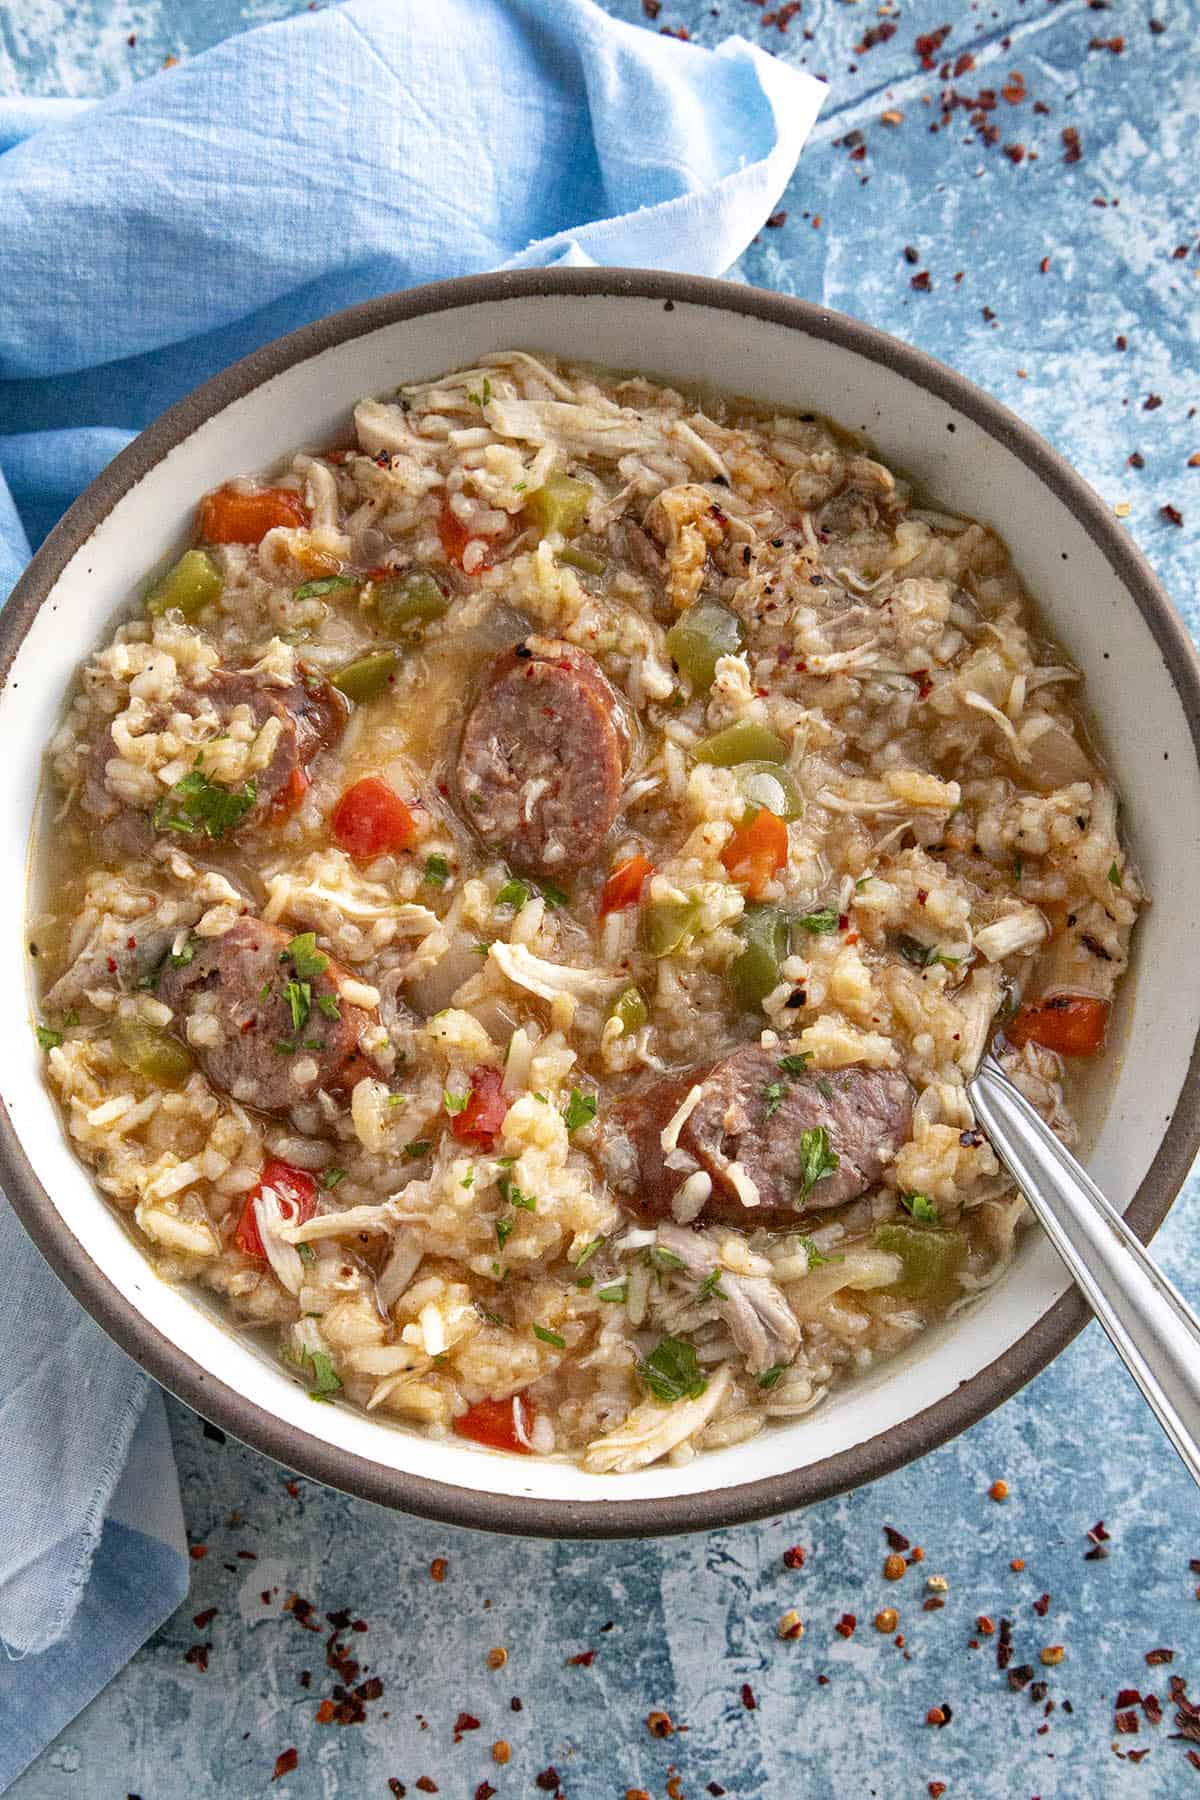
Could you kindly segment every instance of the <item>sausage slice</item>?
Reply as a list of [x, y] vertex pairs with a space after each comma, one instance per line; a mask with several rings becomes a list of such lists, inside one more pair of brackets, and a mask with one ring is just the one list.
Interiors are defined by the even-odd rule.
[[[646, 1219], [670, 1217], [672, 1199], [690, 1172], [704, 1171], [713, 1187], [699, 1218], [745, 1228], [787, 1228], [801, 1211], [837, 1207], [872, 1187], [911, 1131], [912, 1090], [900, 1072], [855, 1066], [825, 1073], [786, 1074], [777, 1052], [748, 1044], [713, 1065], [667, 1079], [624, 1098], [611, 1109], [602, 1156], [610, 1179], [627, 1209]], [[823, 1128], [838, 1165], [806, 1186], [802, 1133]], [[702, 1094], [679, 1129], [675, 1152], [664, 1151], [660, 1135], [697, 1084]], [[728, 1170], [731, 1162], [755, 1185], [760, 1204], [750, 1204]]]
[[175, 1024], [186, 1036], [210, 1081], [237, 1101], [267, 1113], [285, 1113], [320, 1089], [343, 1090], [369, 1069], [358, 1048], [363, 1030], [376, 1016], [342, 999], [347, 973], [330, 957], [320, 974], [296, 965], [287, 932], [256, 919], [244, 918], [218, 937], [192, 945], [192, 959], [181, 966], [165, 965], [156, 993], [176, 1015]]
[[561, 641], [531, 637], [494, 659], [465, 727], [455, 774], [460, 805], [481, 840], [519, 869], [549, 876], [581, 868], [595, 857], [618, 811], [629, 742], [618, 697], [591, 656]]

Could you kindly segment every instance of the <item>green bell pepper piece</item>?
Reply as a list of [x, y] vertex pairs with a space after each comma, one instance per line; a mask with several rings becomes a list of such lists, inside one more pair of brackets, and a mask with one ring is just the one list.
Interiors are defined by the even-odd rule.
[[788, 754], [787, 747], [777, 735], [764, 725], [750, 721], [741, 721], [702, 741], [692, 753], [697, 761], [721, 767], [731, 767], [757, 760], [780, 765], [785, 762]]
[[737, 653], [743, 646], [742, 624], [737, 615], [715, 600], [701, 599], [688, 608], [668, 631], [666, 638], [668, 652], [693, 689], [699, 691], [709, 688], [714, 680], [716, 663], [720, 656]]
[[764, 760], [739, 764], [737, 774], [737, 785], [748, 806], [757, 810], [763, 808], [786, 820], [793, 820], [803, 815], [804, 802], [790, 774], [776, 763]]
[[375, 698], [385, 689], [399, 665], [399, 654], [394, 649], [366, 655], [344, 666], [332, 675], [330, 683], [355, 704], [363, 704]]
[[645, 946], [656, 958], [669, 955], [679, 948], [694, 927], [700, 915], [700, 902], [691, 898], [653, 901], [643, 908], [642, 927]]
[[611, 1016], [620, 1022], [622, 1029], [622, 1035], [630, 1035], [645, 1025], [649, 1015], [645, 1000], [637, 987], [631, 986], [623, 991], [617, 998], [611, 1009]]
[[561, 473], [551, 473], [543, 485], [528, 495], [525, 504], [525, 514], [543, 537], [554, 531], [570, 537], [582, 525], [593, 491], [588, 484]]
[[188, 551], [150, 588], [145, 601], [146, 611], [153, 616], [160, 616], [175, 609], [190, 619], [219, 597], [223, 589], [223, 577], [214, 560], [205, 550], [193, 549]]
[[191, 1053], [182, 1042], [137, 1015], [121, 1015], [114, 1020], [109, 1038], [117, 1055], [128, 1068], [150, 1080], [169, 1087], [179, 1087], [187, 1080], [194, 1066]]
[[789, 953], [789, 925], [786, 915], [778, 908], [764, 903], [747, 906], [737, 927], [745, 947], [728, 967], [727, 980], [734, 997], [742, 1008], [750, 1012], [761, 1008], [762, 1001], [782, 980], [781, 965]]
[[388, 633], [397, 634], [414, 625], [419, 626], [442, 617], [448, 608], [449, 600], [432, 572], [415, 566], [397, 577], [380, 582], [375, 587], [377, 613], [381, 624]]
[[607, 568], [607, 559], [586, 548], [572, 544], [564, 547], [557, 555], [557, 562], [593, 576], [603, 575]]
[[961, 1230], [900, 1220], [877, 1226], [872, 1239], [874, 1247], [899, 1256], [903, 1265], [901, 1276], [881, 1292], [933, 1304], [945, 1304], [962, 1293], [956, 1277], [966, 1263], [967, 1239]]

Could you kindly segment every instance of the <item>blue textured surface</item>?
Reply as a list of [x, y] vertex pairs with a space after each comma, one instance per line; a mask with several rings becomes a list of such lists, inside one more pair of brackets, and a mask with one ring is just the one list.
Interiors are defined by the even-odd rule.
[[[489, 1777], [503, 1797], [537, 1792], [535, 1775], [554, 1764], [570, 1800], [617, 1800], [630, 1787], [661, 1797], [674, 1764], [688, 1800], [716, 1781], [733, 1796], [924, 1795], [931, 1780], [974, 1800], [1182, 1795], [1200, 1786], [1169, 1721], [1117, 1738], [1111, 1702], [1122, 1685], [1166, 1696], [1166, 1677], [1182, 1673], [1200, 1691], [1197, 1498], [1094, 1327], [1056, 1365], [995, 1416], [913, 1469], [795, 1518], [683, 1542], [606, 1547], [509, 1543], [402, 1520], [287, 1477], [251, 1452], [212, 1440], [183, 1408], [171, 1409], [191, 1536], [206, 1547], [186, 1606], [11, 1791], [22, 1800], [233, 1800], [267, 1791], [277, 1753], [295, 1745], [300, 1765], [270, 1791], [297, 1800], [360, 1800], [426, 1775], [457, 1800]], [[664, 2], [657, 22], [711, 43], [736, 30], [830, 78], [834, 92], [782, 206], [789, 216], [743, 259], [748, 280], [829, 303], [920, 344], [995, 392], [1060, 448], [1116, 507], [1196, 627], [1192, 584], [1200, 526], [1200, 427], [1197, 0], [949, 6], [916, 0], [893, 20], [845, 0], [808, 0], [793, 17], [740, 0]], [[23, 0], [0, 15], [0, 84], [25, 93], [98, 95], [249, 25], [301, 8], [266, 0]], [[370, 1624], [348, 1640], [385, 1684], [364, 1725], [319, 1727], [312, 1715], [334, 1682], [322, 1641], [280, 1610], [290, 1591]], [[986, 113], [1000, 140], [985, 146], [963, 108], [941, 129], [940, 73], [920, 68], [914, 38], [955, 21], [942, 54], [977, 58], [951, 85], [972, 97], [1022, 71], [1027, 98]], [[1049, 1718], [995, 1668], [994, 1636], [969, 1649], [978, 1613], [1013, 1619], [1014, 1667], [1031, 1661], [1059, 1705]], [[1196, 1179], [1157, 1241], [1164, 1263], [1193, 1297], [1200, 1296]], [[925, 1546], [926, 1560], [894, 1586], [881, 1579], [885, 1522]], [[1087, 1529], [1102, 1517], [1113, 1535], [1107, 1560], [1083, 1561]], [[660, 1706], [691, 1729], [656, 1743], [643, 1721]], [[906, 1651], [872, 1629], [873, 1614], [897, 1606]], [[801, 1642], [780, 1643], [775, 1623], [793, 1605], [808, 1624]], [[943, 1610], [923, 1612], [926, 1572], [948, 1579]], [[1172, 1666], [1147, 1669], [1143, 1654], [1161, 1644], [1177, 1652]], [[1082, 157], [1064, 165], [1063, 126], [1079, 129]], [[807, 1549], [804, 1569], [786, 1571], [780, 1553], [795, 1542]], [[487, 1747], [502, 1736], [513, 1746], [507, 1767], [492, 1765]], [[207, 1673], [183, 1657], [196, 1642], [211, 1642]], [[864, 33], [892, 22], [895, 35], [863, 51]], [[1043, 1670], [1037, 1652], [1063, 1643], [1064, 1663]], [[1005, 1506], [985, 1497], [997, 1475], [1013, 1488]], [[924, 1724], [934, 1703], [953, 1714], [941, 1731]], [[610, 0], [613, 12], [640, 19], [640, 0]], [[1151, 1752], [1139, 1766], [1115, 1758], [1112, 1747]], [[453, 1743], [460, 1709], [482, 1722]], [[502, 1672], [486, 1667], [490, 1645], [510, 1652]], [[845, 1612], [859, 1619], [849, 1641], [833, 1629]], [[435, 1556], [449, 1560], [443, 1584], [428, 1577]], [[866, 156], [837, 139], [861, 130]], [[1088, 45], [1118, 35], [1123, 51]], [[566, 1661], [594, 1648], [591, 1667]], [[933, 291], [909, 285], [925, 269]]]

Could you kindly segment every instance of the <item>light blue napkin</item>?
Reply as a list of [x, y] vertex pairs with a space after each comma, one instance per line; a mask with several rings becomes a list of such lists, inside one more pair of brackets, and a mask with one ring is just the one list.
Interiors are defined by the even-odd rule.
[[[778, 201], [826, 92], [820, 83], [736, 38], [712, 52], [611, 20], [589, 0], [356, 0], [255, 31], [95, 106], [71, 102], [0, 100], [0, 596], [62, 511], [139, 428], [200, 381], [273, 336], [365, 297], [440, 277], [504, 266], [587, 261], [721, 274], [740, 255]], [[184, 1597], [188, 1577], [177, 1491], [161, 1398], [58, 1287], [0, 1201], [0, 1257], [18, 1301], [0, 1320], [0, 1641], [0, 1790], [68, 1722]]]

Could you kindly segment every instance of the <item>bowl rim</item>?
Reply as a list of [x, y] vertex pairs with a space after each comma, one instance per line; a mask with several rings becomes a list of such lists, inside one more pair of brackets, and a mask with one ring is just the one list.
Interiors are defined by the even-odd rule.
[[[1092, 1315], [1072, 1288], [1000, 1356], [941, 1399], [896, 1426], [801, 1469], [736, 1485], [678, 1496], [636, 1500], [569, 1501], [500, 1494], [438, 1482], [337, 1448], [282, 1420], [209, 1373], [146, 1320], [83, 1250], [37, 1178], [0, 1097], [0, 1183], [28, 1234], [70, 1292], [135, 1362], [199, 1414], [279, 1463], [350, 1494], [444, 1523], [516, 1535], [591, 1539], [671, 1535], [738, 1524], [799, 1508], [870, 1482], [941, 1446], [1013, 1395], [1066, 1347]], [[1147, 562], [1092, 488], [1020, 418], [960, 374], [905, 342], [852, 317], [799, 299], [727, 281], [642, 270], [561, 267], [466, 276], [384, 295], [334, 313], [264, 345], [191, 392], [146, 427], [84, 491], [46, 538], [0, 612], [0, 700], [15, 656], [64, 568], [118, 502], [175, 447], [226, 406], [296, 365], [362, 335], [421, 316], [515, 298], [631, 298], [716, 309], [789, 329], [849, 350], [898, 373], [968, 417], [1053, 492], [1100, 550], [1152, 632], [1182, 704], [1200, 765], [1200, 659], [1177, 612]], [[1148, 1242], [1168, 1212], [1200, 1147], [1200, 1029], [1181, 1090], [1153, 1161], [1124, 1215], [1142, 1240]]]

